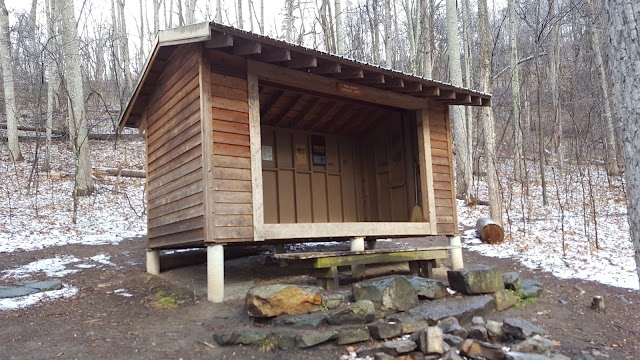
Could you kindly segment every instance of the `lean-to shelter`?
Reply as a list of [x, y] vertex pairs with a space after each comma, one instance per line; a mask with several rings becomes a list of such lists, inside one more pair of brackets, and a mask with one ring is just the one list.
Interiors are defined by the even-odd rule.
[[208, 247], [209, 299], [222, 301], [223, 246], [246, 244], [300, 242], [323, 239], [386, 238], [425, 236], [458, 236], [449, 105], [489, 106], [490, 95], [368, 64], [214, 23], [201, 23], [160, 32], [151, 55], [121, 116], [119, 126], [138, 128], [147, 136], [148, 267], [157, 270], [158, 249]]

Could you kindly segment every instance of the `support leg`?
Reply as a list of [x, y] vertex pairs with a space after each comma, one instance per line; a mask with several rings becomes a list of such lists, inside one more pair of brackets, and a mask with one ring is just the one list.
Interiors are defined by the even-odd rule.
[[148, 249], [146, 252], [146, 269], [147, 273], [154, 275], [159, 275], [160, 273], [160, 261], [159, 250], [154, 250]]
[[208, 299], [210, 302], [219, 303], [223, 301], [224, 297], [224, 249], [222, 245], [211, 245], [207, 247], [207, 285]]
[[449, 238], [450, 246], [453, 247], [450, 251], [451, 262], [452, 270], [456, 270], [464, 267], [461, 247], [461, 243], [460, 236], [453, 236]]
[[[358, 237], [352, 239], [350, 249], [352, 251], [365, 251], [365, 242], [364, 237]], [[365, 265], [352, 265], [352, 277], [357, 279], [363, 277], [365, 269]]]

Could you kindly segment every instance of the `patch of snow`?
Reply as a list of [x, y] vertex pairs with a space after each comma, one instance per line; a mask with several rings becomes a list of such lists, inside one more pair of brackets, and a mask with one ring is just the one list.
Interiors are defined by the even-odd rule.
[[114, 289], [113, 293], [120, 296], [127, 297], [133, 297], [133, 295], [127, 292], [126, 289], [120, 288], [115, 290]]
[[89, 258], [91, 260], [97, 263], [104, 265], [113, 266], [115, 267], [117, 265], [110, 261], [110, 257], [111, 258], [109, 255], [105, 254], [99, 254]]
[[[542, 188], [539, 182], [533, 181], [529, 184], [529, 196], [524, 196], [518, 181], [502, 185], [505, 208], [504, 224], [505, 242], [498, 244], [484, 244], [476, 237], [475, 224], [479, 217], [488, 215], [488, 206], [466, 206], [463, 201], [458, 201], [458, 217], [461, 228], [462, 245], [465, 249], [493, 257], [518, 259], [527, 268], [545, 270], [560, 278], [575, 278], [595, 281], [614, 286], [637, 290], [639, 286], [626, 212], [626, 201], [621, 183], [609, 182], [605, 170], [597, 167], [568, 165], [564, 175], [560, 175], [547, 168], [547, 175], [551, 177], [547, 184], [548, 206], [542, 204]], [[474, 196], [487, 201], [486, 185], [483, 180], [475, 183]], [[512, 168], [508, 162], [502, 165], [502, 174], [509, 174]], [[529, 174], [536, 174], [538, 170], [532, 167]], [[510, 181], [504, 176], [501, 181]]]
[[81, 260], [74, 256], [66, 255], [64, 256], [57, 256], [53, 258], [44, 259], [40, 259], [20, 267], [3, 271], [4, 275], [3, 278], [24, 278], [36, 273], [42, 273], [49, 277], [61, 277], [78, 272], [80, 270], [74, 269], [67, 269], [67, 265], [70, 264], [80, 262]]
[[14, 298], [0, 299], [0, 311], [10, 311], [25, 308], [33, 305], [42, 301], [50, 301], [56, 299], [73, 297], [78, 293], [78, 289], [72, 286], [64, 285], [62, 289], [37, 293], [20, 297]]

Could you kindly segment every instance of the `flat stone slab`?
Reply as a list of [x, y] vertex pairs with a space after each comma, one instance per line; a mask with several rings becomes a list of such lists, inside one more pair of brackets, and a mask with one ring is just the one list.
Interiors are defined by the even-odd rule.
[[455, 317], [462, 323], [470, 322], [473, 316], [479, 315], [483, 316], [495, 308], [495, 302], [492, 296], [474, 296], [453, 298], [441, 299], [426, 302], [408, 311], [411, 316], [423, 318], [434, 323], [440, 320], [451, 316]]
[[61, 281], [55, 280], [37, 281], [39, 280], [33, 280], [29, 281], [19, 282], [15, 285], [36, 289], [40, 292], [58, 290], [62, 289], [63, 285]]
[[326, 323], [327, 315], [321, 312], [316, 313], [297, 315], [284, 315], [277, 317], [272, 320], [272, 326], [285, 326], [289, 327], [302, 329], [303, 328], [317, 328]]
[[38, 289], [28, 287], [20, 286], [0, 286], [0, 299], [9, 298], [14, 298], [34, 294], [40, 292]]

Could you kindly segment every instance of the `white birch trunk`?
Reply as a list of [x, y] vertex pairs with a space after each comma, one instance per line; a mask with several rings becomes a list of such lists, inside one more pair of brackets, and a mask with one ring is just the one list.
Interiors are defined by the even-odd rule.
[[433, 62], [433, 58], [431, 42], [431, 37], [430, 30], [432, 26], [431, 19], [428, 9], [428, 5], [427, 0], [420, 0], [421, 16], [423, 26], [422, 24], [420, 35], [420, 41], [423, 48], [422, 69], [422, 75], [426, 78], [430, 79], [434, 76], [432, 74]]
[[594, 58], [597, 69], [600, 88], [602, 99], [602, 108], [606, 131], [605, 136], [606, 146], [605, 153], [606, 168], [609, 175], [616, 176], [621, 174], [618, 166], [617, 153], [617, 145], [615, 139], [615, 130], [613, 122], [613, 117], [610, 102], [609, 85], [602, 55], [602, 47], [600, 37], [600, 28], [596, 10], [593, 4], [593, 0], [588, 0], [590, 10], [591, 22], [591, 43], [594, 54]]
[[343, 46], [344, 37], [342, 6], [341, 0], [334, 0], [335, 20], [336, 45], [336, 54], [342, 55], [344, 51], [344, 44]]
[[[486, 179], [488, 187], [488, 191], [490, 212], [490, 217], [501, 226], [504, 226], [503, 221], [502, 195], [499, 185], [499, 180], [496, 157], [495, 130], [492, 107], [483, 107], [481, 110], [481, 121], [485, 138], [484, 141], [484, 148], [487, 167], [487, 172]], [[492, 40], [490, 35], [487, 4], [487, 0], [478, 0], [479, 31], [480, 45], [480, 90], [487, 93], [492, 93], [491, 72], [491, 50]]]
[[[471, 25], [469, 18], [469, 0], [462, 0], [463, 32], [463, 43], [465, 67], [465, 86], [468, 88], [474, 88], [471, 72], [471, 67], [473, 63], [469, 32], [469, 28]], [[465, 113], [467, 128], [467, 146], [469, 150], [469, 159], [472, 165], [473, 165], [474, 156], [473, 149], [474, 130], [473, 107], [467, 106], [465, 109]]]
[[[551, 90], [553, 104], [554, 124], [554, 146], [559, 168], [562, 173], [563, 170], [564, 160], [564, 156], [562, 144], [563, 132], [563, 122], [561, 116], [560, 91], [558, 79], [559, 55], [559, 24], [553, 24], [550, 33], [550, 47], [551, 57], [549, 63], [549, 83]], [[550, 2], [550, 16], [552, 19], [555, 15], [555, 2]]]
[[237, 18], [237, 26], [239, 29], [243, 29], [244, 28], [243, 11], [243, 7], [242, 0], [236, 0], [237, 2], [237, 14], [236, 12]]
[[[458, 196], [464, 196], [469, 203], [471, 194], [470, 190], [472, 182], [472, 167], [468, 145], [468, 139], [469, 133], [465, 121], [464, 110], [459, 106], [450, 106], [454, 131], [454, 140], [457, 158], [456, 167], [456, 190]], [[446, 0], [447, 35], [450, 79], [453, 85], [461, 87], [463, 86], [460, 56], [460, 44], [458, 26], [458, 16], [455, 0]]]
[[0, 0], [0, 66], [2, 70], [2, 80], [4, 92], [5, 114], [6, 113], [8, 145], [10, 160], [15, 161], [22, 161], [23, 159], [20, 148], [18, 135], [17, 112], [15, 96], [13, 71], [11, 57], [11, 46], [9, 28], [8, 12], [4, 0]]
[[409, 52], [410, 72], [415, 75], [416, 71], [417, 65], [416, 52], [417, 47], [415, 39], [413, 18], [412, 7], [411, 8], [412, 3], [411, 0], [405, 0], [405, 9], [407, 20], [407, 24], [409, 44]]
[[391, 11], [391, 0], [384, 0], [385, 11], [384, 12], [384, 29], [385, 35], [384, 39], [385, 55], [385, 66], [389, 68], [393, 68], [393, 50], [391, 42], [392, 30], [392, 21], [393, 15]]
[[515, 0], [508, 0], [508, 5], [510, 29], [511, 65], [512, 75], [511, 79], [512, 95], [513, 132], [514, 136], [514, 145], [515, 149], [514, 160], [514, 180], [521, 181], [524, 173], [523, 156], [524, 152], [523, 139], [523, 133], [521, 121], [520, 106], [520, 85], [518, 61], [517, 38], [517, 28], [515, 8]]
[[54, 103], [55, 99], [55, 93], [59, 87], [60, 79], [56, 59], [54, 54], [57, 54], [58, 49], [56, 46], [57, 42], [55, 38], [56, 34], [56, 26], [52, 14], [56, 14], [56, 8], [55, 4], [56, 0], [45, 0], [45, 12], [47, 24], [47, 36], [51, 47], [47, 53], [52, 54], [47, 57], [46, 69], [47, 73], [47, 102], [46, 127], [45, 155], [44, 164], [44, 169], [48, 171], [50, 168], [50, 161], [52, 137]]
[[62, 31], [63, 53], [66, 72], [66, 82], [68, 98], [70, 106], [69, 112], [73, 125], [73, 131], [70, 135], [72, 139], [76, 166], [75, 181], [76, 182], [74, 191], [75, 195], [81, 196], [90, 195], [94, 188], [91, 172], [91, 164], [89, 154], [89, 144], [87, 122], [85, 115], [84, 102], [83, 83], [80, 62], [80, 52], [77, 34], [76, 24], [73, 0], [60, 0], [60, 5], [62, 24]]
[[154, 30], [153, 30], [155, 35], [158, 35], [157, 34], [160, 29], [160, 13], [161, 1], [163, 0], [153, 0]]
[[140, 0], [140, 30], [139, 28], [140, 34], [140, 47], [138, 57], [138, 65], [141, 70], [144, 65], [144, 61], [145, 57], [144, 53], [145, 43], [145, 28], [144, 23], [145, 25], [144, 16], [145, 12], [143, 6], [144, 2]]
[[616, 114], [621, 123], [622, 142], [625, 156], [625, 175], [628, 199], [628, 214], [631, 240], [635, 250], [634, 255], [637, 273], [640, 279], [640, 159], [638, 155], [640, 151], [640, 93], [640, 49], [638, 35], [640, 31], [640, 4], [635, 0], [607, 0], [607, 10], [609, 14], [610, 67], [612, 72], [613, 95], [616, 100]]

